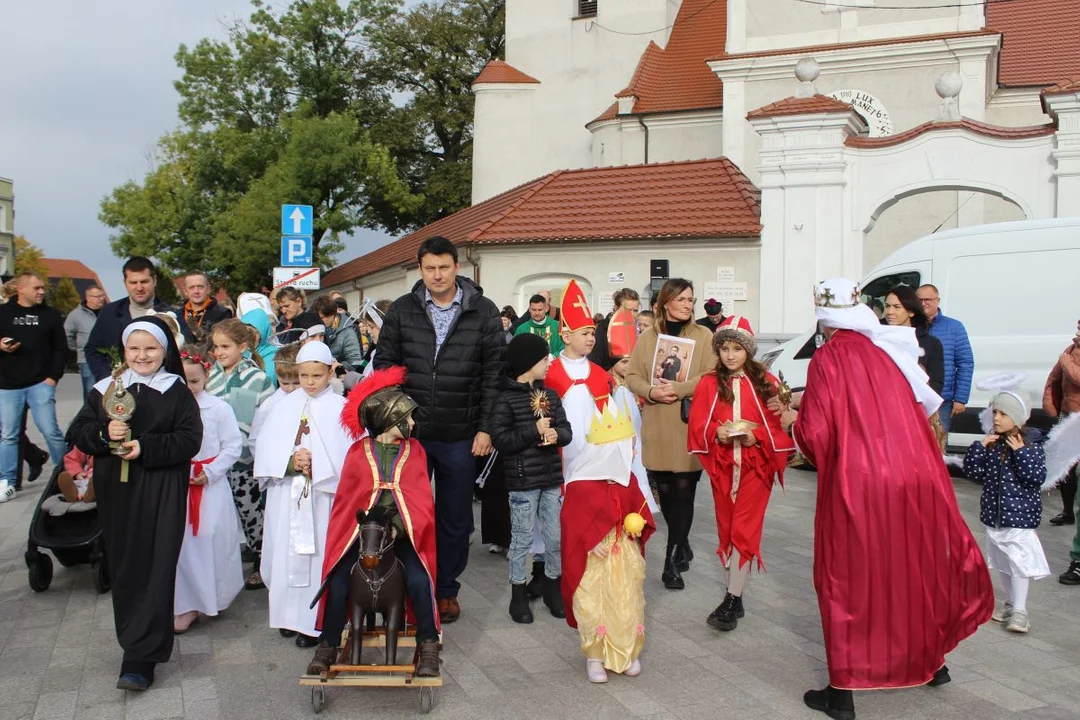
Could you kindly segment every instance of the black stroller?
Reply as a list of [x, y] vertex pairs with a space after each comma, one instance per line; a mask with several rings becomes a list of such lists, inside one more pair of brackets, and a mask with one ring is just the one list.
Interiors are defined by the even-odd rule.
[[43, 592], [49, 588], [53, 577], [53, 566], [52, 557], [41, 550], [48, 550], [64, 568], [82, 564], [90, 564], [94, 572], [94, 585], [99, 593], [107, 592], [111, 585], [97, 507], [78, 512], [70, 512], [54, 517], [41, 507], [47, 499], [60, 493], [58, 478], [64, 467], [60, 466], [55, 468], [34, 510], [31, 522], [25, 559], [29, 572], [29, 586], [36, 592]]

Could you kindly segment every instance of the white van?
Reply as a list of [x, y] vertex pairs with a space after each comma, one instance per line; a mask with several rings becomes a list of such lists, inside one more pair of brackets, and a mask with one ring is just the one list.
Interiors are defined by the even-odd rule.
[[[863, 301], [883, 300], [891, 288], [901, 284], [916, 288], [924, 284], [935, 284], [941, 295], [941, 312], [965, 324], [975, 357], [974, 380], [966, 414], [954, 420], [949, 449], [961, 449], [981, 434], [977, 417], [990, 398], [974, 386], [980, 379], [1001, 373], [1019, 371], [1028, 374], [1023, 389], [1032, 397], [1035, 425], [1048, 426], [1040, 409], [1043, 389], [1048, 373], [1075, 333], [1080, 312], [1080, 297], [1072, 273], [1080, 271], [1080, 216], [967, 227], [931, 235], [904, 246], [882, 262], [862, 283]], [[774, 374], [781, 371], [791, 388], [804, 387], [809, 359], [822, 340], [813, 329], [761, 356]]]

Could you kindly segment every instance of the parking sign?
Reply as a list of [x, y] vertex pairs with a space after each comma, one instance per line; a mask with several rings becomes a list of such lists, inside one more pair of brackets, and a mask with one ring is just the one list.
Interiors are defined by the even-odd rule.
[[281, 267], [310, 267], [313, 263], [313, 240], [311, 236], [282, 236], [281, 241]]

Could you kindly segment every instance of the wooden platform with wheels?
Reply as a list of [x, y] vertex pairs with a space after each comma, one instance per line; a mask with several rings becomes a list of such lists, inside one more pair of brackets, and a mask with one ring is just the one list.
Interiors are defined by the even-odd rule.
[[[415, 664], [370, 664], [352, 665], [348, 663], [351, 653], [351, 637], [343, 643], [337, 664], [332, 665], [328, 672], [318, 675], [301, 675], [299, 685], [311, 687], [311, 700], [313, 712], [320, 713], [327, 704], [326, 687], [403, 687], [420, 688], [420, 711], [425, 714], [433, 708], [434, 688], [443, 686], [442, 677], [415, 677]], [[363, 646], [365, 650], [386, 647], [385, 629], [377, 629], [363, 632]], [[398, 648], [415, 649], [415, 629], [410, 627], [398, 636]]]

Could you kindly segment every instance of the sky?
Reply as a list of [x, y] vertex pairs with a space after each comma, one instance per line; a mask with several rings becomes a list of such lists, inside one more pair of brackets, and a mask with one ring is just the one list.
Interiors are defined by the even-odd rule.
[[[101, 199], [126, 180], [140, 181], [149, 168], [148, 158], [159, 138], [177, 126], [177, 96], [172, 84], [181, 75], [173, 57], [181, 42], [193, 47], [202, 37], [225, 38], [223, 23], [250, 15], [249, 0], [1, 0], [0, 5], [0, 176], [15, 180], [15, 230], [43, 250], [46, 257], [78, 259], [97, 272], [112, 299], [124, 296], [121, 273], [122, 259], [114, 257], [109, 246], [110, 229], [97, 219]], [[361, 231], [348, 241], [339, 261], [351, 259], [378, 247], [392, 239], [379, 232]]]

